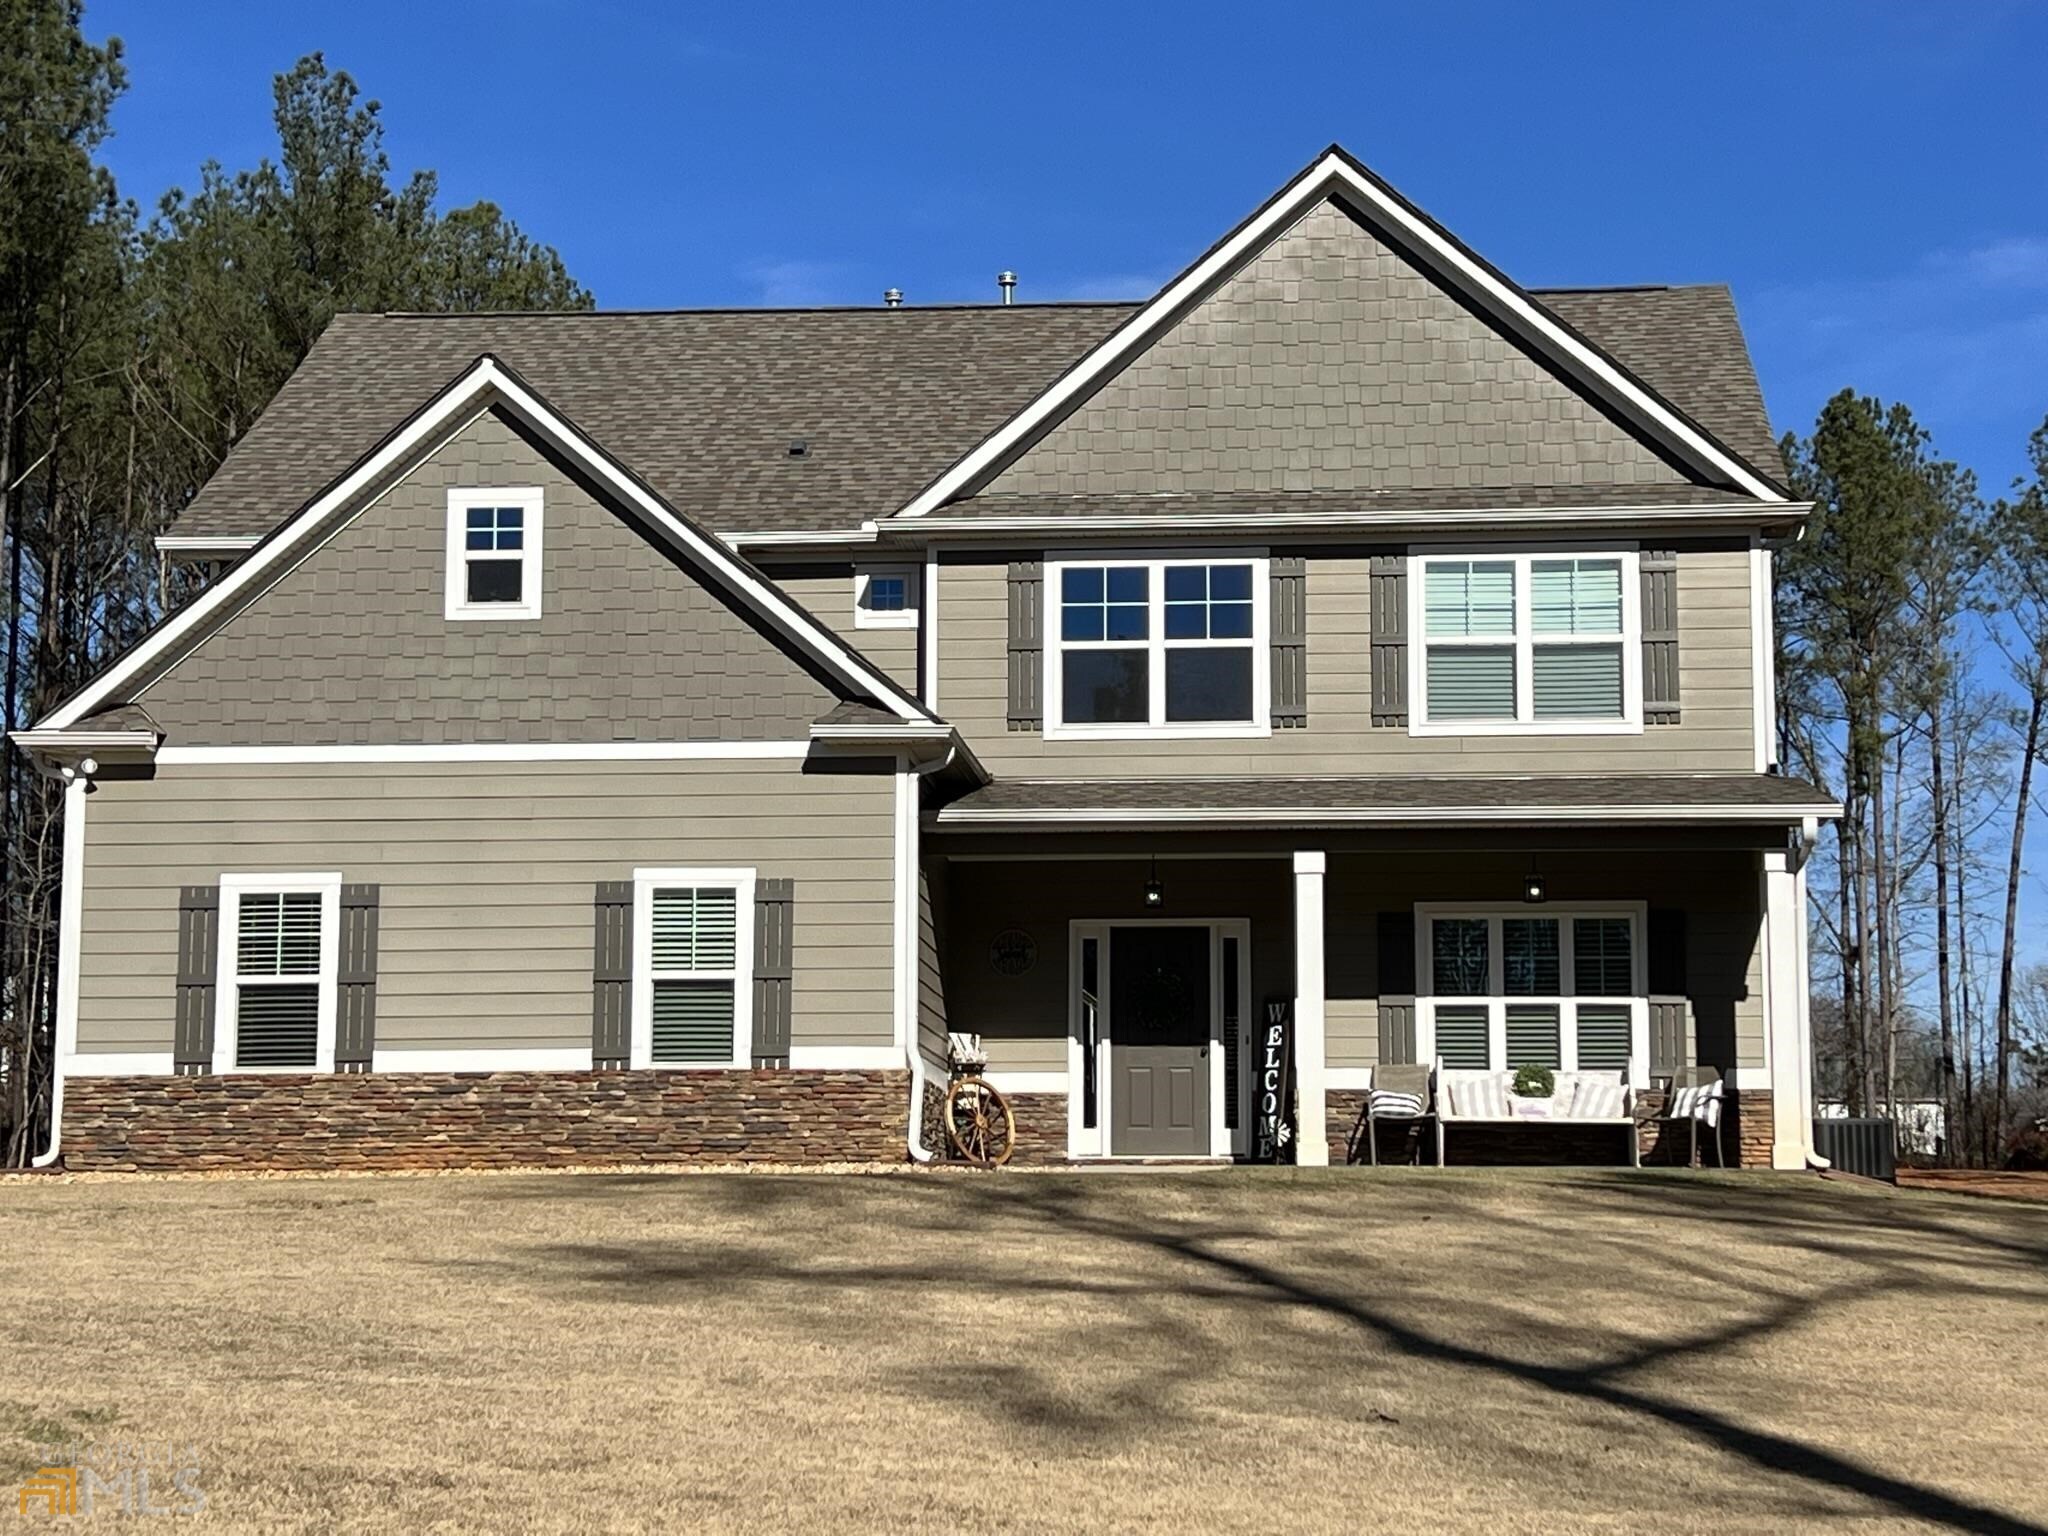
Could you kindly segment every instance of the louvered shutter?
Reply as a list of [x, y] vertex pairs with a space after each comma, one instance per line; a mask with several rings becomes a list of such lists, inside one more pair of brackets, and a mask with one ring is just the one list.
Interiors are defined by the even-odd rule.
[[757, 1067], [785, 1067], [789, 1066], [793, 973], [793, 879], [778, 878], [757, 880], [755, 903], [755, 939], [752, 1062]]
[[1692, 1064], [1687, 1042], [1690, 1001], [1687, 979], [1686, 913], [1681, 909], [1653, 908], [1649, 910], [1646, 958], [1649, 999], [1650, 1072], [1662, 1076]]
[[624, 1068], [630, 1065], [630, 1015], [631, 1011], [633, 886], [630, 881], [597, 882], [594, 903], [592, 1062], [594, 1069]]
[[217, 980], [220, 893], [217, 887], [185, 887], [180, 892], [178, 916], [178, 960], [175, 991], [173, 1071], [181, 1076], [209, 1073], [213, 1066]]
[[337, 1007], [334, 1068], [337, 1072], [367, 1072], [372, 1069], [375, 1035], [375, 1003], [380, 917], [380, 887], [375, 884], [345, 884], [341, 889], [339, 914], [340, 940], [337, 971]]
[[1271, 717], [1275, 728], [1305, 728], [1308, 722], [1306, 664], [1306, 561], [1299, 557], [1275, 558], [1271, 563], [1270, 585], [1271, 681]]
[[1043, 722], [1043, 630], [1042, 607], [1043, 567], [1040, 561], [1013, 562], [1008, 566], [1007, 670], [1008, 680], [1007, 723], [1010, 731], [1040, 730]]
[[1375, 727], [1406, 728], [1409, 717], [1407, 670], [1408, 621], [1407, 562], [1401, 555], [1375, 555], [1370, 560], [1369, 593], [1371, 643], [1370, 658], [1372, 698], [1370, 723]]
[[1675, 725], [1681, 721], [1681, 691], [1677, 593], [1677, 556], [1671, 551], [1643, 552], [1639, 562], [1641, 589], [1643, 717], [1647, 725]]

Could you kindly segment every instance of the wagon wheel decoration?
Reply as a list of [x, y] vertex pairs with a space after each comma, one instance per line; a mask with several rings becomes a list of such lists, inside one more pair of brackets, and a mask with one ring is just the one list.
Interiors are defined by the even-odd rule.
[[962, 1077], [950, 1085], [945, 1106], [946, 1129], [951, 1145], [962, 1158], [982, 1167], [1000, 1167], [1008, 1161], [1014, 1150], [1015, 1133], [1013, 1113], [1002, 1094], [979, 1077]]

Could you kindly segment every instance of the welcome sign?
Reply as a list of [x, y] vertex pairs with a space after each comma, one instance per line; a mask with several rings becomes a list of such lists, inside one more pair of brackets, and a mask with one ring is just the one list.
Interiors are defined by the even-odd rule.
[[1292, 1110], [1291, 1055], [1292, 1042], [1291, 999], [1268, 999], [1256, 1056], [1256, 1106], [1253, 1160], [1270, 1163], [1291, 1162], [1294, 1158], [1294, 1131]]

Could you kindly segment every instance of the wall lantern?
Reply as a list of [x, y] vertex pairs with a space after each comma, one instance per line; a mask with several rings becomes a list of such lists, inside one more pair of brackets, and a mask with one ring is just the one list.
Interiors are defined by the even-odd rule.
[[1528, 904], [1543, 904], [1547, 899], [1547, 884], [1544, 876], [1536, 870], [1533, 858], [1531, 868], [1524, 880], [1522, 890], [1522, 899]]
[[1149, 876], [1143, 887], [1143, 906], [1149, 910], [1162, 908], [1164, 901], [1164, 887], [1157, 874], [1156, 854], [1151, 861]]

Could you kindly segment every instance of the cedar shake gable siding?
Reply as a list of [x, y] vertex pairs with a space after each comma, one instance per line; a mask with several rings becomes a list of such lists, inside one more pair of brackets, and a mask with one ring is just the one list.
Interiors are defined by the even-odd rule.
[[[172, 669], [136, 696], [176, 745], [356, 745], [657, 740], [799, 740], [841, 697], [808, 667], [497, 413], [477, 417], [251, 600]], [[543, 491], [540, 618], [449, 621], [444, 615], [447, 494], [452, 487], [539, 486]]]

